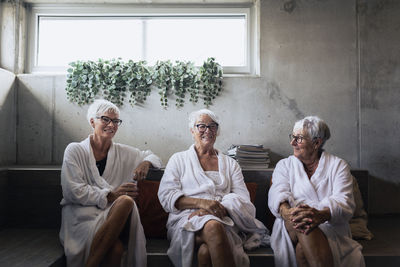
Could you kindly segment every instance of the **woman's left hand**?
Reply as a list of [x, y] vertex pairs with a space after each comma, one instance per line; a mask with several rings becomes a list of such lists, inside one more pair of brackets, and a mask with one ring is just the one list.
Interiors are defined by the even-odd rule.
[[205, 210], [209, 213], [213, 215], [222, 219], [228, 214], [227, 211], [223, 205], [219, 202], [215, 200], [203, 199], [198, 199], [199, 203], [198, 207]]
[[307, 235], [313, 230], [321, 224], [330, 219], [330, 212], [329, 208], [325, 208], [325, 209], [321, 211], [304, 204], [302, 204], [292, 210], [291, 214], [292, 216], [292, 222], [295, 229]]
[[146, 177], [150, 167], [152, 166], [151, 162], [147, 161], [142, 161], [144, 162], [140, 163], [138, 167], [134, 170], [133, 179], [134, 180], [138, 181], [142, 180]]

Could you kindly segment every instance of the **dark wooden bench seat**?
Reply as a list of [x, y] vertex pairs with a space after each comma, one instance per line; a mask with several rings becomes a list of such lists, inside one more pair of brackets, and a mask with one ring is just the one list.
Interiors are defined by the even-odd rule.
[[[0, 212], [7, 215], [0, 218], [0, 266], [65, 266], [65, 259], [63, 255], [63, 250], [58, 239], [58, 232], [60, 224], [60, 208], [59, 203], [61, 199], [60, 172], [60, 166], [47, 166], [37, 167], [15, 166], [0, 169]], [[369, 227], [376, 237], [370, 241], [359, 241], [364, 247], [363, 252], [368, 266], [400, 266], [400, 231], [397, 230], [400, 223], [400, 215], [382, 217], [370, 217]], [[268, 214], [266, 193], [269, 187], [273, 169], [266, 171], [243, 171], [246, 182], [254, 182], [258, 184], [255, 204], [257, 208], [257, 217], [271, 229], [272, 220]], [[147, 243], [148, 261], [148, 266], [172, 266], [166, 254], [169, 243], [166, 239], [148, 239]], [[261, 248], [248, 252], [252, 266], [273, 266], [273, 253], [271, 248]], [[353, 170], [353, 175], [357, 178], [364, 202], [368, 208], [368, 172], [363, 170]], [[152, 171], [149, 175], [149, 180], [159, 180], [162, 175], [162, 171]]]

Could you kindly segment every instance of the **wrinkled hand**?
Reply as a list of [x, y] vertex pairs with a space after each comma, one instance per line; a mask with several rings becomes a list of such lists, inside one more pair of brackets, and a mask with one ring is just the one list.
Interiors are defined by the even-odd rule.
[[136, 199], [138, 197], [139, 193], [139, 191], [136, 183], [128, 182], [129, 183], [125, 183], [120, 186], [115, 190], [111, 192], [107, 195], [108, 202], [112, 202], [116, 200], [119, 196], [124, 195], [130, 196], [132, 199]]
[[195, 211], [189, 215], [188, 219], [189, 221], [192, 217], [197, 216], [202, 216], [210, 214], [212, 214], [207, 211], [208, 210], [203, 209], [199, 209]]
[[304, 204], [303, 204], [291, 209], [290, 213], [291, 217], [291, 221], [293, 224], [294, 229], [303, 233], [307, 235], [308, 234], [321, 224], [325, 222], [327, 220], [326, 216], [323, 212]]
[[227, 212], [224, 206], [219, 202], [214, 200], [202, 199], [200, 201], [199, 208], [202, 209], [206, 210], [208, 213], [220, 218], [223, 219], [223, 217], [227, 216]]
[[144, 179], [146, 177], [150, 167], [152, 166], [151, 162], [147, 161], [143, 161], [143, 162], [139, 164], [139, 165], [134, 171], [133, 176], [133, 180], [139, 181]]

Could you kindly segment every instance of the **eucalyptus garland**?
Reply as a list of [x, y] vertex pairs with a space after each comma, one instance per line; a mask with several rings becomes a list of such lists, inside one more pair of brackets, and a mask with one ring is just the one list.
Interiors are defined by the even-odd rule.
[[222, 68], [215, 60], [214, 58], [208, 58], [206, 62], [200, 67], [200, 74], [202, 86], [202, 91], [204, 103], [207, 107], [212, 104], [212, 100], [218, 96], [222, 89], [222, 77], [223, 73]]
[[183, 107], [185, 101], [186, 93], [190, 94], [189, 102], [196, 103], [201, 95], [207, 107], [212, 104], [212, 100], [217, 96], [222, 89], [222, 67], [216, 62], [214, 58], [208, 58], [200, 68], [196, 68], [193, 62], [175, 61], [174, 65], [171, 61], [158, 61], [154, 67], [147, 66], [145, 61], [141, 61], [135, 62], [131, 60], [125, 63], [120, 59], [104, 60], [100, 59], [96, 62], [92, 61], [78, 61], [68, 64], [72, 67], [68, 69], [66, 90], [68, 99], [80, 105], [90, 103], [98, 97], [102, 97], [122, 107], [128, 92], [129, 94], [129, 102], [132, 106], [140, 103], [144, 103], [151, 92], [152, 87], [156, 87], [160, 96], [161, 106], [167, 109], [168, 105], [168, 98], [174, 96], [176, 100], [175, 104], [177, 108]]
[[157, 61], [156, 65], [154, 67], [153, 79], [154, 79], [155, 86], [159, 88], [159, 92], [161, 104], [162, 107], [167, 108], [168, 106], [168, 101], [167, 97], [169, 94], [172, 88], [173, 82], [172, 71], [173, 73], [173, 66], [170, 60], [166, 61]]
[[127, 64], [126, 72], [125, 72], [127, 91], [131, 92], [129, 101], [132, 106], [138, 103], [143, 103], [150, 94], [151, 90], [151, 86], [153, 81], [152, 78], [152, 73], [150, 69], [146, 65], [145, 61], [134, 62], [130, 59]]
[[66, 90], [67, 94], [67, 98], [72, 102], [74, 102], [80, 105], [85, 104], [91, 103], [98, 93], [101, 88], [101, 82], [100, 71], [98, 70], [98, 66], [96, 62], [90, 61], [82, 62], [84, 61], [77, 61], [70, 64], [71, 68], [68, 69]]
[[186, 92], [190, 92], [190, 100], [193, 104], [198, 102], [199, 87], [200, 81], [197, 70], [192, 62], [186, 62], [176, 61], [176, 63], [173, 67], [173, 84], [175, 96], [177, 97], [175, 106], [179, 107], [183, 107], [185, 98]]
[[126, 73], [127, 75], [126, 69], [126, 65], [122, 61], [114, 59], [110, 61], [104, 61], [102, 72], [102, 79], [103, 77], [102, 84], [103, 94], [104, 98], [108, 100], [117, 105], [123, 105], [124, 100], [126, 96]]

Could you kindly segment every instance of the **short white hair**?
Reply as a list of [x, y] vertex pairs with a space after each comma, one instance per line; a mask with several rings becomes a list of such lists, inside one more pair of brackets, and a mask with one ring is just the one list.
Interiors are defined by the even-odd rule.
[[320, 147], [320, 151], [321, 150], [325, 143], [330, 137], [331, 136], [329, 127], [328, 126], [323, 120], [316, 116], [308, 116], [303, 119], [296, 122], [293, 128], [293, 132], [298, 131], [296, 130], [301, 130], [304, 132], [313, 140], [317, 138], [321, 138], [322, 139], [322, 143]]
[[87, 119], [90, 125], [91, 125], [90, 119], [91, 121], [92, 117], [94, 119], [99, 116], [100, 116], [105, 113], [114, 113], [118, 115], [119, 116], [120, 115], [120, 111], [118, 107], [116, 105], [109, 101], [102, 99], [96, 99], [89, 107], [87, 113]]
[[[201, 115], [205, 115], [209, 116], [212, 120], [220, 126], [220, 121], [218, 117], [215, 113], [210, 110], [206, 109], [201, 109], [197, 111], [195, 111], [189, 114], [189, 129], [193, 129], [195, 128], [195, 124], [197, 120]], [[217, 135], [219, 135], [220, 129], [218, 126]]]

